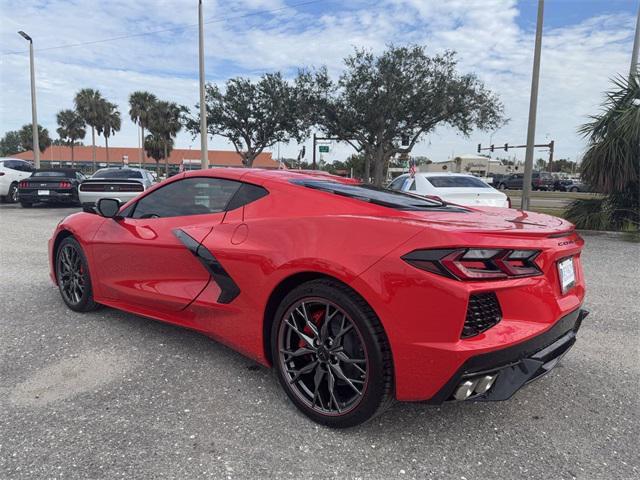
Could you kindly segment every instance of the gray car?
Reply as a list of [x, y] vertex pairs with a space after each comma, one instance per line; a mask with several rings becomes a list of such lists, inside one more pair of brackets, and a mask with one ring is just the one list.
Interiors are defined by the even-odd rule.
[[144, 169], [123, 167], [114, 167], [97, 170], [91, 178], [83, 181], [78, 190], [80, 203], [84, 206], [94, 206], [96, 202], [102, 198], [115, 198], [124, 203], [135, 197], [153, 185], [156, 182], [150, 172]]

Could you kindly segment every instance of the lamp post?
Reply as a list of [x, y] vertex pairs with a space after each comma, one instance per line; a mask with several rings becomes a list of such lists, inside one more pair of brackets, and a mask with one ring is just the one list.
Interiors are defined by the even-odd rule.
[[533, 160], [535, 139], [536, 117], [540, 64], [543, 23], [544, 7], [544, 0], [538, 0], [537, 23], [535, 41], [530, 102], [529, 111], [529, 117], [526, 147], [523, 186], [521, 202], [521, 210], [529, 210], [531, 190]]
[[209, 169], [207, 137], [207, 110], [205, 100], [205, 77], [204, 54], [204, 34], [203, 9], [202, 0], [199, 0], [198, 8], [199, 26], [199, 73], [200, 107], [200, 125], [201, 147], [201, 169]]
[[33, 41], [31, 37], [22, 30], [17, 33], [29, 42], [30, 64], [31, 101], [32, 105], [32, 128], [34, 160], [35, 169], [40, 169], [40, 154], [38, 133], [38, 129], [36, 105], [35, 76], [34, 67], [34, 62]]

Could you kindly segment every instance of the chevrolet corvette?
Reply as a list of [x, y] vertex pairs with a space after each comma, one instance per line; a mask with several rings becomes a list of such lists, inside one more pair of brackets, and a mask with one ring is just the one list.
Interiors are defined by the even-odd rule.
[[273, 367], [282, 386], [294, 405], [315, 422], [337, 428], [357, 425], [383, 412], [393, 400], [430, 402], [506, 400], [526, 384], [550, 371], [573, 345], [586, 311], [581, 308], [585, 289], [580, 257], [583, 241], [569, 222], [546, 215], [497, 207], [465, 207], [415, 195], [378, 188], [337, 177], [307, 173], [245, 169], [214, 169], [177, 174], [123, 205], [116, 199], [102, 198], [93, 209], [70, 215], [57, 226], [49, 243], [51, 276], [68, 308], [84, 313], [103, 305], [199, 331], [235, 349], [263, 365]]

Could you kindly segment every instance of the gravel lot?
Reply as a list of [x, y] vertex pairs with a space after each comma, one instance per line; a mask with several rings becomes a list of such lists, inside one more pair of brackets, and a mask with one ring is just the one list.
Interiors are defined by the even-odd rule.
[[118, 478], [382, 478], [485, 479], [489, 478], [622, 479], [639, 478], [640, 404], [637, 391], [640, 383], [640, 270], [640, 245], [605, 235], [588, 235], [584, 261], [589, 289], [586, 306], [592, 312], [583, 325], [577, 345], [551, 374], [521, 391], [509, 402], [454, 404], [437, 407], [420, 404], [397, 404], [380, 418], [355, 429], [340, 432], [319, 427], [302, 417], [290, 404], [272, 372], [205, 337], [189, 331], [109, 309], [81, 315], [67, 309], [48, 277], [46, 242], [57, 222], [75, 209], [36, 208], [27, 210], [11, 205], [0, 205], [0, 278], [3, 291], [0, 304], [0, 479], [45, 478], [109, 479]]

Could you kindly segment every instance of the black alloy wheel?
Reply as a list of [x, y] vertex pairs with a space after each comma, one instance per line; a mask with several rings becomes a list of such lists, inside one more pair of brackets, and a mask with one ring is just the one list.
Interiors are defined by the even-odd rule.
[[72, 237], [67, 237], [61, 243], [56, 254], [56, 277], [61, 295], [67, 306], [72, 310], [81, 312], [93, 310], [98, 306], [93, 299], [92, 289], [87, 260], [79, 243]]
[[8, 203], [17, 203], [19, 200], [19, 191], [18, 186], [16, 183], [12, 183], [14, 184], [11, 184], [6, 198]]
[[278, 310], [272, 334], [272, 349], [273, 359], [280, 381], [288, 395], [300, 410], [314, 420], [325, 425], [339, 428], [357, 425], [384, 411], [392, 399], [392, 371], [391, 356], [386, 337], [377, 317], [363, 299], [346, 286], [330, 280], [316, 280], [302, 285], [286, 296]]

